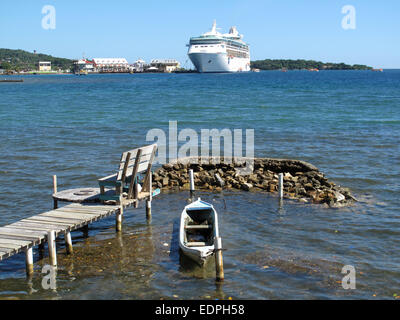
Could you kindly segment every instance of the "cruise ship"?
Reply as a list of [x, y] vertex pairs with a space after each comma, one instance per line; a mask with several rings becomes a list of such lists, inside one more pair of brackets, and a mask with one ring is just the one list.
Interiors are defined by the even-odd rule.
[[198, 37], [192, 37], [188, 46], [188, 55], [198, 72], [245, 72], [250, 71], [250, 57], [249, 46], [242, 40], [243, 36], [238, 33], [236, 27], [231, 27], [229, 33], [222, 34], [217, 31], [215, 20], [211, 30]]

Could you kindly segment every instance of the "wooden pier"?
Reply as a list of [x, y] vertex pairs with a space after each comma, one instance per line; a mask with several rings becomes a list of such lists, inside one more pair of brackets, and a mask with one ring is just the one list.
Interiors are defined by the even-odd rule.
[[33, 273], [33, 247], [37, 246], [41, 247], [47, 241], [49, 245], [49, 256], [52, 265], [56, 266], [56, 252], [54, 242], [59, 235], [64, 235], [66, 248], [68, 253], [72, 253], [72, 244], [70, 232], [87, 226], [91, 223], [115, 214], [118, 224], [124, 208], [135, 203], [132, 202], [123, 206], [119, 205], [83, 204], [75, 203], [53, 210], [36, 215], [5, 226], [0, 227], [0, 261], [10, 257], [21, 252], [25, 252], [26, 256], [27, 275]]
[[[71, 237], [71, 232], [78, 229], [87, 228], [89, 224], [115, 214], [117, 232], [122, 231], [122, 220], [124, 209], [131, 206], [137, 207], [140, 200], [146, 200], [146, 217], [151, 220], [151, 205], [152, 197], [157, 194], [159, 190], [152, 191], [152, 164], [157, 145], [151, 145], [123, 153], [118, 170], [116, 174], [99, 179], [99, 188], [74, 189], [57, 192], [57, 178], [53, 175], [53, 191], [54, 209], [13, 223], [5, 226], [0, 227], [0, 261], [10, 257], [21, 252], [25, 252], [26, 260], [26, 272], [29, 277], [33, 272], [33, 247], [38, 246], [39, 250], [43, 250], [44, 244], [48, 243], [49, 258], [52, 266], [57, 267], [56, 238], [63, 234], [67, 253], [72, 253], [73, 249]], [[138, 182], [137, 175], [142, 172], [146, 173], [142, 186], [142, 190], [138, 191]], [[58, 209], [58, 201], [73, 202]], [[106, 190], [105, 186], [115, 188]], [[96, 198], [99, 202], [93, 203]]]

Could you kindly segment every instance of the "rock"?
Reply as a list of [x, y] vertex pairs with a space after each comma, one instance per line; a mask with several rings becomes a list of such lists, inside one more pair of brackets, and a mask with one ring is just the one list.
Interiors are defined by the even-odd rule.
[[283, 176], [284, 180], [292, 180], [293, 176], [288, 172], [283, 174], [285, 175]]
[[162, 168], [166, 170], [167, 171], [169, 171], [173, 169], [173, 164], [168, 163], [163, 165], [162, 164]]
[[169, 178], [166, 177], [162, 179], [162, 186], [165, 187], [163, 186], [168, 186], [169, 182]]
[[251, 191], [249, 190], [253, 188], [253, 185], [249, 183], [244, 183], [241, 185], [241, 189], [247, 191]]
[[182, 185], [181, 188], [183, 190], [190, 190], [190, 183], [186, 183]]
[[[284, 172], [284, 191], [286, 197], [295, 198], [302, 202], [309, 201], [331, 206], [343, 206], [357, 200], [352, 196], [349, 189], [343, 188], [330, 181], [315, 167], [303, 161], [284, 159], [280, 159], [258, 158], [254, 159], [254, 171], [244, 174], [236, 169], [245, 167], [245, 162], [236, 161], [235, 165], [227, 162], [217, 163], [211, 156], [203, 159], [198, 158], [197, 163], [183, 162], [177, 162], [164, 165], [153, 173], [153, 182], [158, 188], [188, 190], [190, 187], [188, 173], [189, 168], [194, 170], [196, 188], [217, 191], [219, 191], [223, 188], [231, 189], [232, 188], [249, 191], [258, 191], [265, 190], [271, 192], [276, 192], [278, 188], [278, 174]], [[214, 174], [218, 174], [225, 185], [221, 187], [221, 181], [217, 180]]]
[[305, 185], [304, 183], [304, 187], [307, 191], [310, 190], [315, 190], [315, 189], [312, 183], [306, 183]]
[[271, 184], [273, 183], [269, 184], [269, 192], [273, 192], [277, 191], [277, 185], [275, 184]]
[[335, 190], [334, 195], [335, 197], [337, 202], [339, 202], [345, 200], [345, 196], [342, 194], [336, 191]]

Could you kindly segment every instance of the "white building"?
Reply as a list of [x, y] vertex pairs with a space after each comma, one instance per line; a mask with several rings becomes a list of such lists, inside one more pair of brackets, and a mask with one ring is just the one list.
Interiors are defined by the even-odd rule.
[[74, 68], [75, 72], [82, 72], [80, 71], [94, 72], [95, 68], [94, 67], [94, 63], [95, 62], [84, 59], [77, 60], [79, 61], [74, 62]]
[[133, 70], [136, 72], [143, 72], [146, 64], [145, 61], [139, 58], [139, 59], [132, 64]]
[[51, 62], [47, 61], [39, 61], [39, 71], [51, 71]]
[[128, 61], [124, 58], [95, 58], [93, 59], [96, 69], [97, 67], [97, 71], [102, 72], [125, 72], [129, 71], [129, 66]]
[[153, 59], [150, 64], [153, 67], [155, 67], [162, 72], [167, 72], [169, 73], [174, 71], [180, 68], [180, 64], [177, 60], [173, 59]]

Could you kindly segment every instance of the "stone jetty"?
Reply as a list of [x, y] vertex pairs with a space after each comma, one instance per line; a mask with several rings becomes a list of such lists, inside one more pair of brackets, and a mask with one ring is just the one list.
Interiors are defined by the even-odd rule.
[[[262, 191], [278, 194], [278, 174], [283, 173], [283, 184], [284, 198], [319, 204], [325, 204], [331, 207], [345, 206], [357, 201], [348, 188], [342, 187], [327, 179], [323, 173], [313, 165], [303, 161], [287, 159], [255, 158], [251, 166], [245, 163], [246, 158], [235, 158], [229, 163], [224, 162], [223, 158], [205, 157], [197, 158], [182, 158], [172, 163], [165, 164], [154, 172], [153, 179], [155, 185], [163, 190], [189, 190], [190, 186], [189, 179], [189, 169], [193, 169], [196, 189], [218, 192], [224, 190], [242, 190], [252, 192], [258, 192]], [[251, 168], [245, 175], [239, 169]], [[217, 174], [221, 179], [216, 178]]]

